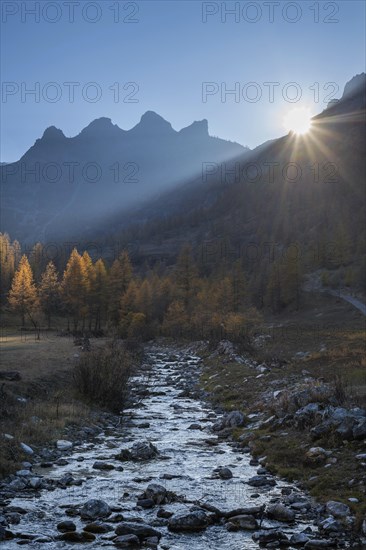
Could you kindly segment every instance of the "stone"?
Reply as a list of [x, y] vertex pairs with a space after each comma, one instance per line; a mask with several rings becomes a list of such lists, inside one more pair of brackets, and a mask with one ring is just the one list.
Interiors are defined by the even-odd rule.
[[358, 423], [353, 429], [353, 438], [356, 439], [366, 439], [366, 419], [362, 419], [362, 420], [358, 422]]
[[320, 526], [323, 531], [328, 532], [336, 532], [340, 531], [342, 527], [341, 526], [339, 522], [333, 517], [330, 517], [320, 522]]
[[62, 532], [67, 532], [76, 531], [76, 527], [75, 523], [69, 520], [65, 520], [57, 524], [57, 529]]
[[34, 477], [29, 480], [28, 484], [31, 488], [36, 489], [40, 488], [42, 485], [42, 478], [36, 477]]
[[155, 445], [148, 441], [135, 442], [131, 448], [132, 449], [122, 449], [121, 451], [115, 458], [119, 460], [135, 460], [140, 461], [149, 460], [156, 457], [159, 453], [159, 452]]
[[150, 484], [149, 484], [144, 493], [144, 498], [146, 499], [150, 499], [156, 504], [162, 504], [165, 500], [167, 495], [167, 491], [164, 486], [154, 483]]
[[16, 472], [16, 476], [21, 477], [30, 477], [32, 475], [30, 471], [28, 470], [19, 470]]
[[93, 469], [104, 470], [112, 470], [114, 469], [114, 465], [106, 462], [100, 461], [96, 461], [93, 465]]
[[197, 510], [189, 512], [181, 512], [173, 515], [169, 520], [168, 525], [168, 529], [172, 531], [197, 531], [205, 529], [209, 525], [208, 517], [203, 510]]
[[70, 450], [73, 446], [73, 443], [69, 441], [65, 440], [58, 440], [56, 443], [57, 450], [58, 449], [62, 451]]
[[172, 517], [174, 513], [167, 510], [160, 508], [157, 513], [157, 517], [165, 519], [168, 519]]
[[137, 502], [137, 506], [139, 506], [145, 509], [153, 508], [155, 505], [155, 501], [150, 498], [148, 499], [138, 499]]
[[256, 532], [252, 535], [252, 539], [256, 542], [266, 545], [272, 543], [284, 543], [288, 542], [288, 537], [281, 530], [277, 529], [270, 529], [268, 530], [261, 530]]
[[113, 541], [114, 545], [118, 547], [119, 548], [139, 548], [140, 546], [140, 542], [139, 538], [135, 535], [124, 535], [116, 537]]
[[249, 515], [236, 515], [238, 516], [234, 516], [230, 517], [230, 523], [232, 524], [239, 529], [248, 530], [254, 530], [258, 528], [258, 523], [257, 521], [253, 516]]
[[295, 518], [295, 512], [281, 503], [275, 503], [277, 504], [270, 505], [267, 509], [267, 514], [269, 518], [284, 522], [293, 522]]
[[214, 423], [212, 427], [213, 431], [220, 431], [226, 428], [231, 428], [240, 427], [245, 424], [245, 417], [243, 413], [239, 411], [233, 411], [223, 416], [225, 417]]
[[6, 514], [6, 519], [9, 524], [18, 525], [20, 522], [21, 518], [21, 514], [20, 514], [17, 512], [11, 512]]
[[290, 544], [294, 546], [304, 546], [309, 540], [309, 538], [307, 534], [305, 533], [296, 533], [292, 535], [290, 539]]
[[229, 468], [225, 467], [219, 467], [215, 469], [213, 473], [214, 475], [219, 477], [222, 479], [231, 479], [233, 476], [232, 472]]
[[43, 536], [36, 537], [34, 540], [33, 538], [33, 542], [38, 543], [52, 543], [53, 541], [54, 540], [50, 537], [42, 535]]
[[82, 519], [93, 520], [108, 517], [111, 513], [110, 507], [105, 501], [96, 499], [91, 499], [85, 503], [82, 507], [80, 511], [80, 515]]
[[347, 505], [340, 502], [334, 501], [328, 501], [326, 504], [326, 511], [336, 518], [343, 518], [350, 515], [351, 512], [349, 507]]
[[148, 524], [125, 521], [123, 521], [116, 526], [115, 532], [118, 536], [123, 535], [134, 535], [140, 539], [138, 540], [142, 540], [148, 537], [155, 536], [161, 539], [161, 533]]
[[262, 475], [257, 475], [249, 479], [248, 484], [251, 486], [256, 487], [271, 486], [275, 486], [276, 482], [273, 478]]
[[27, 455], [32, 455], [34, 454], [34, 450], [29, 446], [22, 442], [21, 441], [20, 446], [24, 453], [29, 454]]
[[229, 519], [234, 516], [243, 515], [261, 516], [265, 508], [265, 504], [260, 506], [255, 506], [243, 507], [232, 510], [223, 514], [225, 517]]
[[305, 549], [311, 548], [312, 549], [318, 549], [334, 547], [337, 544], [333, 541], [317, 539], [312, 539], [314, 540], [309, 540], [305, 545]]
[[62, 487], [65, 487], [73, 485], [75, 482], [75, 480], [70, 472], [66, 472], [58, 481], [58, 485]]
[[106, 533], [113, 530], [113, 529], [114, 528], [107, 524], [100, 521], [97, 521], [89, 523], [88, 524], [84, 526], [83, 530], [89, 532], [97, 534], [104, 533]]
[[329, 451], [327, 451], [321, 447], [312, 447], [306, 452], [305, 457], [304, 463], [309, 466], [313, 466], [315, 467], [324, 464], [329, 456], [331, 456], [332, 453]]
[[353, 430], [356, 423], [356, 419], [352, 417], [348, 417], [343, 420], [341, 424], [337, 427], [335, 431], [339, 437], [343, 440], [352, 440], [353, 438]]
[[75, 531], [71, 531], [73, 532], [66, 532], [63, 534], [59, 536], [59, 540], [63, 540], [63, 541], [79, 543], [91, 542], [95, 540], [95, 535], [91, 533], [89, 533], [85, 531], [80, 533]]

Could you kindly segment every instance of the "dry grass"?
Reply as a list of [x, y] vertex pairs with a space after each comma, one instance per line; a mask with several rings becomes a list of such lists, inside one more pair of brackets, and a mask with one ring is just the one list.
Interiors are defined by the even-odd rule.
[[[15, 438], [9, 441], [1, 437], [0, 454], [0, 475], [6, 475], [18, 467], [20, 462], [26, 458], [19, 445], [21, 441], [31, 446], [49, 445], [61, 435], [66, 426], [87, 424], [90, 419], [90, 408], [76, 398], [72, 374], [73, 368], [82, 352], [74, 344], [72, 338], [57, 336], [56, 332], [45, 333], [41, 335], [41, 341], [37, 341], [32, 333], [28, 332], [23, 335], [11, 328], [2, 330], [1, 341], [1, 370], [17, 370], [21, 376], [21, 381], [4, 381], [1, 392], [0, 409], [0, 434], [8, 433]], [[92, 340], [93, 349], [102, 345], [105, 339]]]
[[[303, 384], [305, 377], [315, 380], [306, 386], [316, 398], [318, 386], [329, 383], [332, 395], [344, 406], [366, 406], [365, 317], [347, 304], [339, 303], [333, 298], [322, 296], [303, 311], [269, 319], [270, 323], [265, 329], [271, 336], [255, 358], [260, 362], [267, 361], [275, 357], [279, 360], [278, 365], [263, 377], [257, 380], [258, 370], [236, 363], [225, 363], [217, 358], [210, 360], [206, 357], [202, 381], [203, 387], [211, 393], [213, 401], [228, 410], [237, 408], [247, 412], [263, 410], [270, 416], [275, 411], [269, 406], [265, 408], [261, 396], [273, 382], [273, 389], [284, 389]], [[268, 465], [273, 471], [286, 478], [300, 480], [310, 491], [312, 495], [322, 501], [333, 499], [348, 502], [349, 497], [358, 497], [360, 502], [351, 505], [358, 518], [365, 514], [365, 489], [363, 468], [355, 458], [356, 453], [362, 452], [362, 442], [356, 441], [344, 445], [337, 439], [324, 438], [313, 443], [307, 430], [297, 430], [291, 425], [273, 431], [270, 427], [256, 431], [253, 447], [256, 455], [267, 456]], [[335, 450], [336, 463], [328, 469], [321, 466], [314, 469], [303, 463], [304, 450], [314, 445]], [[289, 409], [289, 396], [286, 390], [278, 400], [278, 404], [284, 411]], [[300, 351], [311, 353], [306, 359], [294, 359], [295, 354]], [[233, 435], [238, 438], [246, 429], [237, 429]], [[317, 476], [315, 482], [309, 482], [310, 476]], [[271, 438], [260, 439], [263, 434]], [[288, 435], [281, 436], [282, 431]]]

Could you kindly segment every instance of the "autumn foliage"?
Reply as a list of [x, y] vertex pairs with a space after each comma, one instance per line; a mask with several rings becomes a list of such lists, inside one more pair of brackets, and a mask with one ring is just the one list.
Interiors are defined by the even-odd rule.
[[[227, 266], [220, 265], [215, 271], [208, 274], [204, 273], [189, 246], [183, 247], [174, 265], [166, 266], [159, 265], [135, 268], [125, 250], [109, 265], [101, 258], [93, 260], [86, 250], [81, 255], [75, 247], [61, 268], [51, 261], [43, 262], [42, 245], [36, 244], [30, 255], [30, 261], [25, 254], [17, 261], [12, 246], [19, 254], [17, 245], [11, 244], [8, 236], [1, 236], [7, 252], [3, 260], [5, 271], [3, 279], [7, 300], [4, 305], [18, 315], [23, 327], [28, 320], [46, 328], [52, 328], [57, 320], [57, 326], [63, 323], [66, 330], [74, 333], [108, 334], [132, 341], [143, 341], [160, 336], [176, 338], [219, 340], [225, 338], [244, 344], [248, 343], [253, 332], [260, 322], [260, 315], [252, 303], [244, 268], [240, 261]], [[277, 291], [274, 274], [265, 298], [268, 302], [275, 301]], [[290, 271], [286, 288], [287, 293], [297, 291], [295, 279]], [[285, 292], [281, 293], [282, 300], [289, 299]]]

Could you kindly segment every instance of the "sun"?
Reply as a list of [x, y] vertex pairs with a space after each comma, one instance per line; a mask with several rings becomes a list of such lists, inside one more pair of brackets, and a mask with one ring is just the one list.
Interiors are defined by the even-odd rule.
[[283, 126], [287, 132], [294, 132], [295, 134], [302, 135], [307, 133], [310, 129], [312, 124], [311, 119], [312, 115], [310, 109], [307, 107], [299, 107], [291, 110], [284, 116], [283, 121]]

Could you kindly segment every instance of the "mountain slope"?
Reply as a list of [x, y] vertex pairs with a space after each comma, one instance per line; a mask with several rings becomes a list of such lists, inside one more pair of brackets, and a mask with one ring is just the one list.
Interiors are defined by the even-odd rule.
[[166, 193], [132, 215], [140, 223], [114, 235], [119, 247], [130, 243], [137, 260], [144, 262], [154, 255], [155, 259], [173, 260], [183, 242], [190, 241], [195, 248], [196, 258], [207, 264], [203, 267], [209, 270], [221, 262], [243, 261], [248, 271], [256, 274], [268, 272], [273, 262], [290, 250], [295, 251], [305, 272], [319, 267], [348, 270], [352, 273], [360, 273], [365, 251], [365, 156], [366, 145], [365, 132], [365, 75], [359, 75], [356, 86], [346, 85], [345, 92], [339, 101], [314, 118], [311, 131], [303, 137], [290, 134], [233, 159], [231, 165], [237, 166], [237, 174], [230, 174], [225, 163], [219, 164], [215, 173], [204, 179], [198, 178], [173, 193]]
[[2, 205], [1, 228], [20, 240], [31, 242], [37, 240], [61, 239], [71, 235], [81, 235], [94, 230], [98, 223], [103, 223], [116, 213], [120, 216], [133, 206], [140, 205], [164, 190], [173, 188], [200, 173], [202, 164], [207, 159], [227, 160], [248, 150], [238, 144], [209, 136], [207, 120], [196, 122], [178, 132], [173, 129], [171, 124], [155, 113], [150, 111], [143, 115], [139, 123], [129, 131], [122, 130], [107, 118], [95, 119], [75, 137], [67, 138], [59, 128], [49, 127], [19, 161], [1, 167], [1, 191]]

